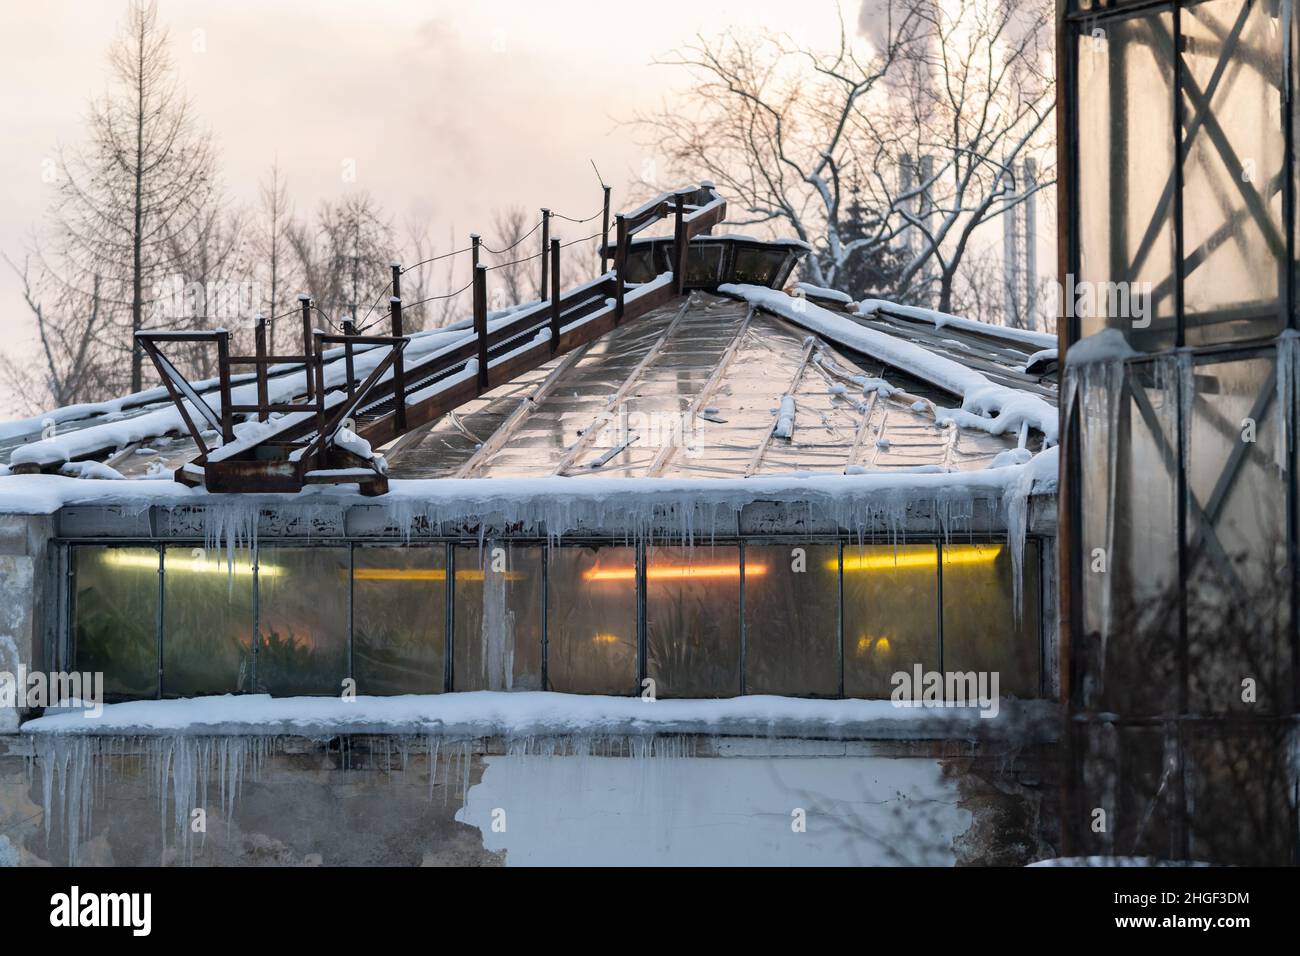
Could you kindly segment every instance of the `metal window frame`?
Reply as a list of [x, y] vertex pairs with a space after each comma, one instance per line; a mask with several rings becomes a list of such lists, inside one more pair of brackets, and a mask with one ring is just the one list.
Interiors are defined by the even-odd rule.
[[[443, 618], [443, 693], [454, 692], [455, 601], [456, 546], [473, 547], [479, 543], [476, 538], [452, 536], [415, 542], [387, 539], [294, 536], [274, 539], [249, 550], [252, 572], [250, 674], [247, 688], [236, 688], [235, 694], [259, 693], [258, 676], [261, 606], [259, 566], [261, 547], [304, 549], [319, 547], [347, 549], [349, 573], [347, 601], [347, 677], [355, 681], [355, 552], [358, 547], [442, 548], [448, 579]], [[846, 699], [844, 548], [885, 545], [889, 542], [851, 535], [793, 534], [729, 535], [710, 538], [709, 546], [737, 548], [739, 565], [740, 641], [739, 678], [740, 695], [747, 693], [748, 629], [744, 577], [748, 546], [835, 546], [839, 568], [836, 581], [836, 615], [838, 690], [835, 699]], [[510, 545], [542, 547], [542, 690], [551, 691], [548, 668], [551, 547], [633, 547], [636, 571], [636, 688], [629, 688], [629, 697], [642, 693], [648, 674], [647, 629], [647, 548], [654, 543], [644, 535], [634, 542], [614, 535], [579, 535], [556, 544], [543, 537], [509, 538]], [[203, 545], [200, 538], [180, 538], [161, 541], [155, 538], [66, 538], [53, 542], [64, 556], [62, 603], [65, 607], [62, 647], [55, 650], [67, 667], [75, 664], [75, 551], [79, 548], [153, 548], [158, 554], [158, 608], [155, 628], [158, 650], [159, 679], [155, 699], [163, 699], [165, 631], [165, 549]], [[952, 542], [933, 535], [907, 543], [932, 546], [936, 554], [936, 625], [940, 671], [944, 665], [943, 549]], [[1040, 566], [1038, 577], [1037, 632], [1039, 687], [1046, 687], [1044, 642], [1048, 639], [1047, 606], [1042, 597], [1045, 578]], [[962, 536], [963, 544], [1004, 544], [1006, 539], [993, 533]], [[1025, 545], [1036, 547], [1038, 561], [1045, 560], [1044, 536], [1029, 534]]]
[[[1081, 167], [1079, 126], [1080, 108], [1078, 74], [1079, 40], [1097, 25], [1170, 13], [1174, 23], [1172, 144], [1176, 185], [1173, 216], [1175, 303], [1175, 346], [1126, 360], [1128, 367], [1172, 355], [1184, 355], [1193, 375], [1199, 364], [1222, 357], [1271, 358], [1276, 371], [1280, 351], [1276, 337], [1190, 346], [1186, 342], [1184, 235], [1184, 185], [1182, 13], [1209, 0], [1141, 0], [1102, 8], [1083, 8], [1079, 0], [1058, 0], [1057, 55], [1058, 103], [1058, 275], [1078, 275], [1081, 262], [1079, 171]], [[1062, 465], [1058, 504], [1057, 560], [1059, 596], [1057, 607], [1062, 700], [1074, 719], [1088, 719], [1081, 696], [1083, 616], [1083, 496], [1080, 415], [1061, 402]], [[1300, 327], [1297, 305], [1297, 209], [1296, 104], [1300, 21], [1293, 6], [1289, 27], [1282, 35], [1282, 230], [1287, 260], [1280, 265], [1278, 304], [1286, 331]], [[1278, 408], [1279, 423], [1289, 421], [1286, 438], [1285, 525], [1290, 566], [1289, 633], [1292, 673], [1291, 713], [1300, 711], [1300, 531], [1300, 495], [1297, 491], [1295, 408]], [[1187, 449], [1175, 441], [1175, 495], [1178, 573], [1181, 586], [1186, 587], [1189, 556], [1187, 532], [1189, 501]], [[1189, 700], [1187, 601], [1179, 601], [1179, 722], [1190, 721]], [[1081, 336], [1078, 316], [1058, 315], [1059, 350], [1063, 358]], [[1173, 824], [1185, 856], [1190, 850], [1183, 762], [1181, 756], [1177, 782], [1183, 819]], [[1176, 414], [1177, 435], [1187, 426], [1181, 401]], [[1081, 772], [1076, 758], [1071, 758], [1071, 774]], [[1180, 753], [1186, 739], [1180, 728], [1178, 737]], [[1066, 826], [1065, 841], [1071, 840], [1071, 827]]]

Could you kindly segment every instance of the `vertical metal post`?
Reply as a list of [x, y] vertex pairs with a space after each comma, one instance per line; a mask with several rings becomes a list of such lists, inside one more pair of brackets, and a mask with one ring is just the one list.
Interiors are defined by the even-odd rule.
[[541, 279], [538, 298], [543, 299], [547, 296], [548, 282], [548, 261], [547, 254], [550, 244], [550, 225], [551, 211], [547, 208], [542, 208], [541, 233]]
[[627, 226], [625, 217], [621, 213], [616, 215], [616, 240], [617, 244], [614, 255], [615, 281], [615, 318], [616, 324], [622, 321], [625, 309], [625, 280], [624, 276], [627, 250]]
[[[405, 431], [406, 423], [404, 361], [404, 354], [400, 349], [394, 354], [393, 369], [393, 377], [396, 398], [395, 409], [395, 421], [398, 431]], [[401, 312], [401, 283], [402, 267], [400, 262], [395, 260], [390, 263], [392, 294], [390, 301], [390, 310], [392, 314], [392, 334], [396, 339], [404, 336], [403, 318]]]
[[302, 339], [306, 385], [306, 399], [311, 400], [313, 396], [313, 375], [311, 358], [312, 354], [312, 329], [310, 312], [311, 308], [311, 300], [309, 295], [299, 294], [298, 299], [301, 305], [302, 321]]
[[636, 542], [636, 596], [637, 618], [637, 674], [634, 695], [640, 695], [644, 688], [644, 682], [648, 675], [647, 600], [646, 591], [648, 553], [644, 538]]
[[348, 676], [353, 682], [353, 689], [355, 693], [356, 685], [354, 646], [354, 600], [355, 578], [355, 553], [356, 545], [353, 541], [348, 544], [348, 580], [347, 629], [348, 633], [347, 654], [347, 670]]
[[451, 542], [443, 544], [444, 552], [445, 617], [444, 652], [444, 693], [453, 691], [454, 675], [454, 637], [455, 615], [454, 591], [455, 571], [455, 550]]
[[687, 244], [686, 228], [684, 219], [685, 211], [685, 200], [683, 195], [679, 193], [675, 197], [674, 252], [673, 280], [675, 292], [680, 295], [684, 290], [687, 256]]
[[231, 373], [229, 343], [229, 332], [223, 329], [216, 332], [218, 350], [219, 390], [221, 405], [221, 418], [223, 442], [230, 442], [234, 440], [231, 389]]
[[744, 697], [747, 693], [746, 666], [747, 662], [747, 634], [748, 630], [745, 595], [746, 544], [743, 539], [737, 542], [738, 566], [738, 596], [740, 615], [739, 680], [739, 694]]
[[472, 268], [476, 269], [480, 263], [480, 256], [481, 236], [475, 232], [470, 235], [471, 243]]
[[608, 255], [611, 190], [610, 186], [603, 186], [602, 238], [601, 253], [601, 275], [608, 271]]
[[160, 700], [163, 696], [164, 680], [164, 637], [165, 615], [165, 547], [158, 545], [158, 573], [157, 577], [158, 599], [156, 618], [157, 689], [157, 696]]
[[840, 538], [837, 542], [837, 559], [838, 563], [837, 586], [837, 637], [838, 697], [842, 699], [846, 696], [845, 673], [845, 617], [844, 594], [844, 541]]
[[[347, 392], [349, 399], [354, 396], [356, 383], [355, 378], [353, 346], [351, 342], [344, 342], [345, 360], [345, 372], [347, 380]], [[345, 337], [355, 336], [357, 333], [355, 320], [345, 318], [342, 322], [342, 330]]]
[[[395, 342], [392, 365], [395, 403], [394, 408], [394, 424], [399, 434], [406, 431], [406, 399], [403, 351], [399, 343]], [[397, 295], [390, 297], [390, 306], [392, 333], [393, 339], [400, 339], [404, 337], [401, 299]]]
[[560, 262], [560, 252], [561, 244], [558, 238], [550, 239], [550, 260], [551, 264], [550, 281], [551, 331], [550, 348], [553, 355], [557, 352], [560, 344], [561, 326]]
[[260, 590], [259, 569], [260, 557], [255, 544], [250, 553], [250, 557], [252, 581], [252, 622], [249, 676], [248, 692], [256, 693], [258, 685], [257, 675], [258, 650], [260, 643]]
[[[326, 447], [326, 411], [323, 363], [323, 332], [314, 332], [312, 338], [310, 352], [309, 372], [314, 369], [315, 381], [315, 392], [318, 432], [321, 438], [317, 460], [317, 467], [326, 467], [327, 456]], [[304, 467], [310, 463], [304, 462]]]
[[477, 264], [474, 269], [473, 286], [473, 322], [477, 344], [478, 358], [477, 382], [480, 390], [485, 391], [488, 387], [488, 359], [486, 301], [486, 267]]
[[268, 420], [268, 413], [265, 407], [269, 402], [267, 374], [267, 322], [265, 317], [260, 314], [256, 316], [255, 329], [255, 357], [257, 361], [255, 372], [256, 382], [257, 402], [259, 406], [258, 420], [264, 422]]
[[549, 581], [550, 548], [549, 544], [542, 550], [542, 571], [541, 648], [541, 690], [550, 692], [549, 677], [549, 613], [551, 597]]

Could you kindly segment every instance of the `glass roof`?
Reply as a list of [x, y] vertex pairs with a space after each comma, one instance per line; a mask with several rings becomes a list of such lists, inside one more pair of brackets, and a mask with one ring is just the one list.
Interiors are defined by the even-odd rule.
[[[569, 476], [736, 477], [796, 472], [837, 473], [937, 466], [950, 469], [982, 469], [1000, 452], [1016, 447], [1016, 438], [936, 423], [932, 403], [951, 407], [959, 402], [911, 377], [835, 347], [747, 303], [697, 291], [477, 399], [428, 427], [397, 440], [386, 449], [392, 478]], [[879, 389], [881, 377], [895, 392]]]

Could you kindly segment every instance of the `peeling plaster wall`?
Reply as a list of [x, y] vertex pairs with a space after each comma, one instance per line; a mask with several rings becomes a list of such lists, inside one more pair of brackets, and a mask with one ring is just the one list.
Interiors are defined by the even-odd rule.
[[[651, 757], [514, 754], [487, 740], [471, 747], [468, 762], [446, 749], [431, 787], [428, 751], [403, 752], [381, 737], [327, 741], [293, 740], [245, 781], [228, 816], [213, 789], [205, 804], [207, 830], [186, 849], [168, 808], [164, 824], [154, 770], [129, 753], [111, 758], [92, 805], [77, 859], [81, 865], [695, 865], [926, 865], [1019, 864], [1052, 855], [1057, 824], [1055, 770], [1049, 748], [978, 753], [968, 744], [929, 742], [846, 742], [697, 738], [683, 741], [694, 756]], [[22, 756], [21, 738], [9, 738], [9, 754], [0, 758], [0, 864], [66, 864], [68, 843], [56, 823], [47, 842], [43, 814], [42, 773]], [[806, 832], [792, 828], [798, 808], [806, 812]]]
[[[45, 631], [54, 626], [54, 584], [47, 568], [53, 552], [47, 547], [54, 531], [54, 518], [47, 516], [0, 515], [0, 671], [15, 675], [20, 664], [28, 669], [39, 664]], [[16, 707], [0, 707], [0, 734], [16, 733], [21, 711]], [[0, 858], [5, 855], [0, 844]]]

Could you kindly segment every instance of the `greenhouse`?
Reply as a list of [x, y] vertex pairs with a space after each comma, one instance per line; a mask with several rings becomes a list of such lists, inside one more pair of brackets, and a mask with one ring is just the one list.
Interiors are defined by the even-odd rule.
[[[162, 472], [192, 481], [202, 430], [190, 437], [175, 409], [157, 392], [66, 415], [53, 438], [9, 433], [10, 490], [62, 483], [50, 553], [61, 569], [57, 620], [48, 629], [42, 653], [64, 668], [104, 672], [109, 700], [257, 692], [281, 696], [519, 690], [699, 698], [747, 695], [886, 698], [900, 669], [999, 671], [1002, 695], [1032, 699], [1053, 687], [1050, 583], [1054, 524], [1055, 364], [1049, 337], [876, 302], [844, 304], [817, 290], [728, 282], [761, 274], [781, 284], [801, 247], [705, 234], [692, 240], [688, 282], [665, 302], [498, 384], [490, 382], [450, 411], [370, 451], [362, 403], [346, 453], [377, 462], [389, 491], [376, 497], [340, 478], [296, 494], [217, 494], [150, 479]], [[418, 393], [423, 369], [473, 332], [464, 326], [413, 334], [404, 352], [407, 392]], [[373, 371], [381, 345], [322, 353], [319, 380], [344, 393]], [[631, 267], [671, 255], [671, 241], [629, 241], [629, 301], [654, 281]], [[291, 363], [273, 366], [263, 387], [282, 404], [302, 397], [308, 378]], [[194, 393], [241, 402], [239, 378], [197, 385]], [[524, 327], [528, 307], [490, 319]]]
[[1067, 3], [1062, 23], [1063, 131], [1060, 247], [1064, 272], [1109, 293], [1092, 308], [1065, 310], [1067, 338], [1062, 530], [1073, 764], [1079, 805], [1096, 806], [1103, 785], [1120, 825], [1107, 834], [1088, 833], [1079, 808], [1067, 833], [1078, 853], [1135, 852], [1166, 858], [1278, 863], [1295, 861], [1294, 773], [1287, 770], [1297, 698], [1295, 428], [1296, 28], [1293, 3], [1211, 0], [1207, 2], [1099, 3]]
[[[470, 318], [411, 333], [394, 294], [382, 335], [320, 333], [303, 301], [303, 355], [244, 354], [228, 331], [142, 335], [162, 387], [0, 426], [0, 560], [13, 566], [0, 585], [20, 624], [14, 651], [0, 642], [0, 664], [103, 680], [101, 709], [1, 709], [15, 747], [46, 774], [32, 790], [59, 842], [31, 853], [73, 861], [172, 852], [255, 860], [258, 847], [194, 842], [184, 822], [157, 835], [157, 812], [124, 795], [146, 777], [168, 814], [245, 780], [285, 812], [265, 826], [231, 804], [223, 812], [292, 841], [330, 847], [331, 859], [366, 860], [371, 844], [340, 827], [289, 824], [308, 811], [324, 822], [344, 803], [375, 826], [411, 828], [436, 859], [493, 860], [486, 825], [460, 850], [461, 817], [555, 783], [550, 812], [585, 804], [630, 826], [674, 827], [672, 801], [648, 812], [642, 758], [655, 757], [654, 785], [679, 794], [737, 794], [767, 809], [790, 800], [780, 768], [808, 773], [850, 802], [826, 819], [851, 826], [859, 771], [898, 788], [869, 810], [887, 827], [930, 827], [906, 844], [917, 861], [1019, 857], [1050, 840], [1049, 769], [1059, 668], [1056, 616], [1057, 361], [1052, 337], [790, 282], [804, 244], [714, 233], [726, 206], [711, 186], [682, 189], [613, 219], [603, 275], [560, 290], [559, 246], [552, 244], [550, 297], [488, 312], [488, 272], [478, 266]], [[169, 357], [178, 349], [217, 348], [217, 377], [189, 382]], [[873, 840], [855, 836], [831, 853], [889, 859]], [[1010, 813], [1029, 823], [1009, 828], [976, 823]], [[126, 814], [106, 817], [99, 780]], [[661, 219], [674, 220], [671, 236], [649, 234]], [[636, 835], [636, 854], [661, 852]], [[923, 810], [893, 819], [914, 798]], [[1010, 794], [996, 780], [1025, 780]]]
[[[1019, 544], [1006, 537], [1008, 475], [1017, 474], [1044, 437], [1027, 427], [1004, 435], [939, 419], [949, 397], [935, 384], [740, 299], [698, 292], [613, 333], [580, 355], [560, 358], [482, 396], [386, 453], [393, 504], [312, 496], [310, 508], [351, 512], [338, 534], [259, 531], [256, 562], [246, 541], [228, 551], [205, 530], [192, 538], [135, 539], [141, 516], [76, 507], [64, 515], [68, 580], [66, 663], [74, 670], [104, 670], [111, 699], [224, 693], [335, 694], [349, 677], [360, 694], [525, 689], [601, 694], [639, 694], [647, 677], [663, 696], [724, 697], [745, 694], [889, 697], [891, 674], [902, 668], [999, 670], [1004, 694], [1034, 698], [1044, 689], [1043, 499]], [[994, 333], [946, 331], [953, 353], [977, 355], [990, 374], [1049, 405], [1055, 383], [1019, 372], [1033, 344], [999, 341]], [[889, 330], [891, 348], [919, 347], [935, 326], [905, 315], [852, 318], [782, 294], [793, 318], [812, 316], [853, 342], [860, 329]], [[498, 481], [520, 515], [484, 528], [472, 501], [455, 502], [457, 484], [493, 498]], [[431, 526], [418, 493], [430, 481], [453, 502], [434, 504], [440, 527]], [[302, 501], [263, 504], [263, 524], [301, 511]], [[144, 473], [160, 456], [130, 455], [119, 473]], [[185, 509], [215, 514], [231, 506], [219, 498], [205, 507], [186, 499]], [[786, 396], [795, 407], [787, 436], [777, 436]], [[406, 510], [408, 526], [388, 525]]]

